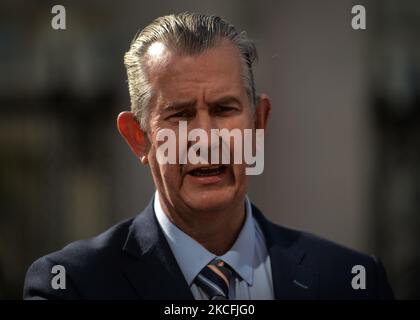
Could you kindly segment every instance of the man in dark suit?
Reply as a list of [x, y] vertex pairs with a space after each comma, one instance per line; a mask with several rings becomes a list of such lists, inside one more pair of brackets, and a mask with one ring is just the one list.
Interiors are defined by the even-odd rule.
[[[188, 133], [200, 128], [211, 135], [213, 129], [237, 130], [241, 133], [250, 128], [255, 132], [266, 127], [271, 104], [267, 95], [255, 95], [252, 65], [257, 53], [254, 44], [231, 25], [218, 17], [195, 14], [180, 14], [158, 18], [135, 37], [125, 57], [131, 100], [132, 112], [123, 112], [117, 120], [119, 131], [142, 164], [149, 165], [157, 191], [151, 202], [142, 213], [133, 219], [123, 221], [97, 237], [73, 243], [61, 250], [38, 259], [28, 270], [24, 290], [24, 298], [31, 299], [266, 299], [392, 299], [393, 295], [382, 264], [374, 257], [362, 254], [306, 233], [285, 228], [269, 222], [250, 201], [246, 194], [248, 184], [247, 173], [249, 162], [207, 163], [190, 161], [191, 154], [201, 157], [203, 150], [196, 151], [190, 140], [183, 148], [180, 127], [181, 121], [186, 121]], [[175, 162], [161, 161], [172, 152], [167, 148], [167, 154], [159, 154], [160, 147], [169, 142], [161, 137], [162, 129], [172, 130], [175, 138]], [[211, 153], [223, 151], [218, 143], [216, 149], [211, 141], [207, 151]], [[228, 144], [227, 154], [234, 154], [237, 144]], [[253, 150], [258, 150], [258, 138], [253, 145]], [[186, 154], [188, 162], [180, 160]]]

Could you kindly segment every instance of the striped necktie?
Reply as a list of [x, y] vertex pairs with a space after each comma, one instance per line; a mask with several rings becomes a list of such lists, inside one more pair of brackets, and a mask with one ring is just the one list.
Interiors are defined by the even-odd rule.
[[226, 264], [221, 260], [215, 259], [208, 265], [204, 267], [195, 279], [195, 283], [206, 293], [210, 300], [228, 300], [229, 295], [229, 290], [230, 280], [232, 276], [232, 269]]

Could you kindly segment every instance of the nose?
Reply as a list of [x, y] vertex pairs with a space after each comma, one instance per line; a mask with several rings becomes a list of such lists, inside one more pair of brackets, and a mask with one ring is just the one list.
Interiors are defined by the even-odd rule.
[[[217, 119], [211, 115], [206, 105], [202, 107], [198, 107], [195, 117], [188, 122], [188, 133], [195, 129], [200, 129], [200, 131], [204, 131], [206, 134], [207, 141], [201, 141], [201, 134], [199, 144], [207, 147], [208, 152], [208, 156], [210, 156], [212, 152], [212, 136], [211, 129], [218, 129]], [[188, 141], [188, 150], [196, 142], [194, 141]]]
[[206, 107], [198, 107], [197, 110], [196, 116], [191, 120], [189, 122], [188, 128], [189, 130], [196, 129], [201, 129], [205, 131], [209, 138], [211, 133], [211, 129], [217, 129], [217, 121], [211, 115], [208, 108]]

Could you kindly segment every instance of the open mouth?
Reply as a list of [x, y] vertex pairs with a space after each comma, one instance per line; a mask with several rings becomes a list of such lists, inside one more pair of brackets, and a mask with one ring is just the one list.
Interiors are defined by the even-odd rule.
[[224, 165], [210, 165], [212, 166], [208, 166], [199, 168], [193, 170], [188, 173], [189, 174], [193, 176], [199, 177], [216, 176], [221, 174], [225, 171], [227, 167]]

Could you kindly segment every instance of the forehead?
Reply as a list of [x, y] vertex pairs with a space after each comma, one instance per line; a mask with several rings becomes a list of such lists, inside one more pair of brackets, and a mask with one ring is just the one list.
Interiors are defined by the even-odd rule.
[[147, 73], [157, 102], [168, 101], [179, 99], [199, 99], [203, 97], [207, 99], [214, 99], [218, 98], [222, 95], [235, 95], [239, 98], [246, 95], [242, 75], [242, 67], [239, 51], [236, 46], [229, 41], [225, 40], [215, 47], [207, 49], [200, 54], [190, 55], [177, 53], [160, 43], [153, 44], [149, 47], [147, 63]]

